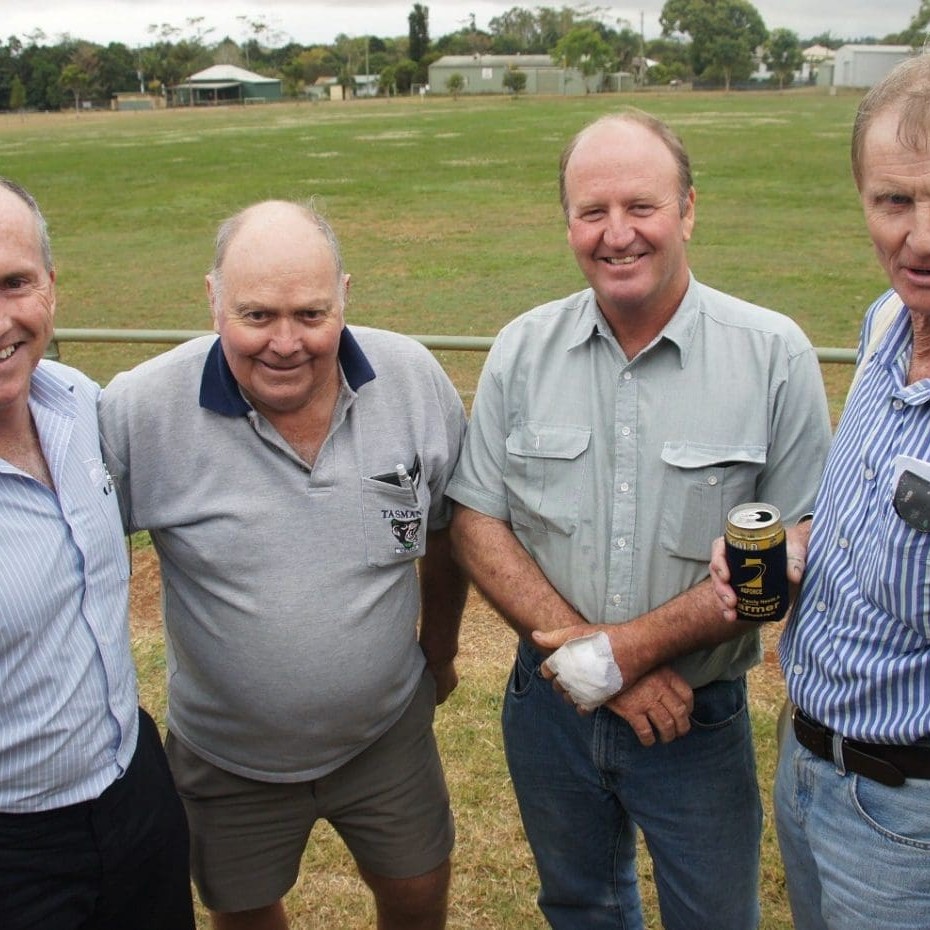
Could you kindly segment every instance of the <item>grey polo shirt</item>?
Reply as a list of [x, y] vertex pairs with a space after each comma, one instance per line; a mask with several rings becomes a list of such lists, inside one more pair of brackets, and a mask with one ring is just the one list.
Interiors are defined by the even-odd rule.
[[[333, 770], [370, 744], [396, 721], [412, 698], [425, 663], [417, 642], [419, 591], [415, 562], [425, 552], [427, 530], [445, 527], [449, 516], [443, 493], [457, 458], [464, 429], [464, 412], [458, 395], [434, 357], [415, 341], [389, 332], [354, 327], [343, 331], [340, 349], [342, 391], [327, 438], [312, 470], [242, 397], [215, 336], [196, 339], [116, 377], [101, 395], [100, 416], [105, 454], [131, 529], [148, 529], [160, 556], [167, 642], [170, 730], [200, 756], [230, 771], [263, 781], [311, 780]], [[399, 462], [417, 476], [416, 495], [388, 480]]]
[[[447, 494], [468, 507], [507, 522], [557, 590], [590, 622], [621, 623], [654, 608], [706, 577], [711, 541], [722, 533], [729, 508], [755, 499], [777, 505], [788, 523], [811, 508], [831, 436], [827, 405], [816, 354], [799, 327], [786, 317], [706, 287], [692, 278], [681, 306], [654, 342], [630, 361], [622, 353], [589, 289], [534, 309], [506, 326], [496, 339], [481, 376], [463, 453]], [[754, 635], [686, 657], [676, 665], [693, 686], [739, 675], [760, 658], [759, 636]]]

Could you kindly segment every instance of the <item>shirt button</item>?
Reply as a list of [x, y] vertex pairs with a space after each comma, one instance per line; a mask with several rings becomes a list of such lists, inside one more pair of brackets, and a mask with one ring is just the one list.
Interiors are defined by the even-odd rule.
[[899, 410], [903, 409], [904, 404], [901, 399], [895, 399], [892, 404], [892, 405], [895, 410]]
[[621, 492], [625, 492], [629, 491], [629, 484], [626, 482], [622, 482], [619, 486], [619, 488]]
[[795, 675], [801, 675], [803, 671], [803, 667], [799, 664], [795, 664], [792, 669], [792, 670]]
[[628, 437], [631, 433], [631, 429], [628, 427], [623, 427], [621, 430], [621, 435], [625, 436], [623, 437]]
[[826, 612], [827, 606], [825, 602], [821, 600], [816, 603], [816, 610], [820, 612]]
[[849, 544], [848, 539], [840, 537], [838, 541], [838, 546], [842, 549], [848, 548]]
[[619, 594], [612, 596], [611, 601], [613, 605], [618, 606], [622, 603], [622, 598]]
[[616, 548], [621, 549], [625, 548], [627, 543], [625, 538], [621, 537], [616, 539], [615, 544]]
[[870, 468], [866, 467], [863, 473], [866, 480], [872, 480], [875, 475], [874, 471]]
[[629, 371], [625, 371], [623, 374], [623, 378], [625, 381], [629, 381], [632, 379], [632, 375]]
[[708, 485], [712, 486], [716, 486], [718, 483], [718, 477], [711, 475], [707, 480]]

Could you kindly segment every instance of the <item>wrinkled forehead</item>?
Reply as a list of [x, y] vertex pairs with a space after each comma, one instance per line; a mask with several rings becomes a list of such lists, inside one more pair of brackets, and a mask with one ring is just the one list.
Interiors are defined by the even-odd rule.
[[15, 259], [19, 261], [28, 260], [40, 265], [45, 266], [41, 244], [40, 223], [39, 219], [26, 203], [14, 193], [0, 186], [0, 257], [7, 261]]

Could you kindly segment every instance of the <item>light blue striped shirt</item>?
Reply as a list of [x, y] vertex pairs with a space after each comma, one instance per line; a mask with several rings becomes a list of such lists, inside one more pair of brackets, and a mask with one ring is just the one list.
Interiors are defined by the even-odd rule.
[[77, 371], [43, 360], [32, 377], [29, 405], [57, 493], [0, 458], [0, 783], [0, 810], [13, 813], [48, 810], [94, 798], [125, 771], [135, 750], [138, 722], [136, 679], [130, 651], [128, 625], [128, 564], [116, 494], [112, 493], [100, 454], [96, 408], [97, 386]]
[[[893, 506], [895, 460], [902, 455], [930, 462], [930, 379], [905, 383], [913, 341], [909, 313], [903, 308], [870, 359], [840, 421], [815, 505], [806, 575], [799, 601], [779, 648], [791, 698], [812, 717], [845, 736], [870, 742], [911, 743], [930, 734], [930, 533], [916, 531], [899, 518]], [[867, 313], [863, 334], [869, 333], [877, 303]]]

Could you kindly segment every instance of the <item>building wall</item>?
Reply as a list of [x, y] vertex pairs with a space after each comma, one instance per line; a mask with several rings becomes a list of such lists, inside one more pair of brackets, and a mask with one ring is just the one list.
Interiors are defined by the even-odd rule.
[[[508, 67], [500, 65], [483, 65], [479, 63], [462, 65], [442, 65], [437, 62], [429, 66], [429, 84], [432, 93], [446, 94], [446, 81], [454, 74], [460, 74], [464, 80], [462, 94], [509, 93], [502, 83]], [[583, 77], [577, 69], [519, 67], [527, 78], [524, 94], [584, 95], [586, 91]], [[592, 90], [599, 84], [599, 77], [595, 76], [589, 79]]]
[[911, 48], [898, 46], [844, 46], [837, 50], [834, 62], [833, 81], [834, 86], [864, 88], [871, 87], [887, 75], [894, 66], [911, 55]]

